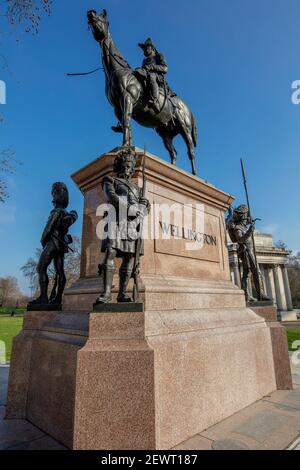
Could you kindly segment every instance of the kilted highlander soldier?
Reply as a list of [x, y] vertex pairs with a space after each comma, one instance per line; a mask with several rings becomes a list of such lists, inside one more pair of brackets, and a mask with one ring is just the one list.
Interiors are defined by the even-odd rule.
[[257, 300], [270, 300], [263, 292], [263, 285], [261, 277], [261, 274], [257, 268], [255, 258], [252, 239], [252, 234], [255, 228], [255, 221], [249, 219], [249, 213], [246, 205], [242, 204], [233, 210], [233, 214], [227, 219], [227, 229], [232, 243], [236, 243], [238, 246], [237, 250], [238, 258], [242, 265], [243, 274], [242, 272], [241, 286], [245, 293], [246, 301], [254, 301], [255, 299], [249, 295], [248, 290], [247, 281], [250, 273], [252, 273], [254, 285], [259, 298]]
[[[69, 227], [77, 220], [78, 216], [76, 211], [72, 211], [68, 212], [66, 209], [69, 202], [68, 190], [65, 184], [60, 182], [55, 182], [52, 187], [52, 195], [54, 208], [51, 212], [41, 238], [41, 242], [43, 249], [37, 267], [37, 271], [39, 279], [40, 292], [40, 296], [36, 299], [30, 302], [29, 305], [34, 305], [36, 304], [45, 305], [49, 303], [54, 304], [61, 304], [62, 300], [62, 296], [66, 282], [66, 278], [64, 270], [64, 255], [69, 251], [69, 246], [72, 242], [72, 237], [68, 233]], [[57, 283], [57, 291], [53, 290], [53, 297], [48, 300], [48, 289], [49, 279], [47, 273], [47, 269], [53, 260], [56, 273]]]
[[[119, 272], [119, 290], [117, 300], [119, 302], [130, 302], [132, 299], [126, 295], [127, 288], [129, 281], [132, 276], [135, 258], [136, 246], [136, 242], [139, 235], [139, 229], [142, 218], [148, 214], [150, 207], [149, 201], [145, 198], [141, 196], [141, 189], [131, 179], [135, 169], [136, 161], [136, 156], [134, 152], [130, 147], [121, 151], [114, 160], [114, 172], [117, 176], [107, 176], [103, 178], [102, 187], [107, 200], [114, 208], [116, 217], [113, 231], [111, 229], [109, 217], [106, 227], [106, 236], [102, 241], [101, 251], [105, 253], [105, 258], [103, 263], [99, 268], [99, 274], [103, 274], [104, 291], [99, 296], [95, 303], [107, 303], [111, 301], [111, 293], [113, 278], [115, 271], [115, 258], [122, 258], [122, 263]], [[143, 247], [140, 254], [143, 255]]]

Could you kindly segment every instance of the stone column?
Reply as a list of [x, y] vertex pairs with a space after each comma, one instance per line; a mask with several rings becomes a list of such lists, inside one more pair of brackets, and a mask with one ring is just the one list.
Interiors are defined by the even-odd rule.
[[286, 295], [285, 290], [283, 277], [282, 270], [282, 265], [279, 265], [278, 274], [279, 279], [280, 287], [282, 302], [283, 310], [286, 311], [287, 309]]
[[281, 294], [280, 284], [279, 277], [279, 269], [280, 269], [279, 265], [274, 265], [273, 268], [274, 282], [275, 288], [276, 302], [278, 311], [279, 310], [283, 310], [283, 302]]
[[265, 269], [263, 265], [261, 264], [260, 263], [259, 267], [261, 278], [263, 286], [263, 289], [266, 294], [267, 294], [266, 277], [265, 273]]
[[253, 297], [253, 293], [252, 280], [252, 275], [250, 275], [247, 280], [247, 284], [248, 292], [251, 297]]
[[266, 289], [267, 292], [266, 292], [270, 299], [275, 300], [275, 295], [274, 288], [272, 285], [272, 281], [273, 279], [271, 278], [272, 274], [272, 270], [269, 265], [264, 268], [265, 270]]
[[282, 268], [282, 274], [284, 285], [285, 294], [286, 298], [287, 310], [293, 310], [293, 306], [290, 288], [288, 274], [286, 265], [283, 265]]
[[233, 260], [235, 261], [231, 262], [231, 269], [233, 274], [234, 280], [234, 284], [239, 287], [241, 287], [240, 275], [238, 265], [238, 260]]

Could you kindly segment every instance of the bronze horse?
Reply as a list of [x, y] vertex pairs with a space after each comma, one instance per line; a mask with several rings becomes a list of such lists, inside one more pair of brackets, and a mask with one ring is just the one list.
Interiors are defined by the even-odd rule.
[[142, 84], [135, 75], [133, 71], [116, 46], [109, 31], [109, 24], [106, 10], [97, 15], [95, 10], [90, 10], [87, 14], [89, 23], [95, 39], [101, 45], [103, 67], [106, 80], [105, 90], [108, 100], [114, 108], [117, 118], [121, 124], [123, 135], [123, 146], [132, 146], [131, 117], [140, 124], [146, 127], [154, 128], [163, 140], [164, 144], [170, 155], [172, 165], [176, 163], [177, 152], [173, 145], [173, 138], [180, 133], [185, 141], [188, 149], [188, 154], [192, 167], [192, 173], [196, 175], [194, 146], [197, 142], [197, 130], [194, 116], [185, 103], [177, 96], [170, 97], [167, 91], [167, 86], [160, 88], [159, 99], [159, 110], [154, 110], [147, 106], [147, 94]]

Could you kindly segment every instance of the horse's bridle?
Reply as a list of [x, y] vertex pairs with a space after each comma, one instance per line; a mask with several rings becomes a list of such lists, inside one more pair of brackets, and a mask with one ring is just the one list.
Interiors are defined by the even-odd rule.
[[[102, 41], [101, 41], [105, 47], [109, 56], [111, 56], [122, 68], [126, 68], [126, 66], [120, 62], [119, 62], [118, 58], [124, 60], [129, 69], [130, 68], [131, 68], [124, 58], [117, 55], [111, 53], [107, 45], [103, 42], [106, 38], [108, 36], [104, 37]], [[105, 22], [106, 24], [106, 20], [99, 15], [98, 17], [96, 14], [96, 21], [104, 24]], [[94, 26], [92, 25], [91, 24], [91, 20], [89, 20], [88, 23], [92, 28]], [[107, 21], [107, 25], [109, 26], [109, 24]]]

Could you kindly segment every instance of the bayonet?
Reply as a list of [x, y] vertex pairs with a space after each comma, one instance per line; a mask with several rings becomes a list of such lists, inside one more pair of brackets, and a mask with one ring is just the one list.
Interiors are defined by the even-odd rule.
[[[261, 220], [259, 219], [254, 219], [253, 221], [251, 214], [251, 210], [249, 198], [248, 191], [246, 176], [243, 161], [244, 160], [240, 159], [244, 185], [248, 210], [248, 212], [249, 220], [254, 224], [256, 220]], [[254, 231], [252, 231], [252, 236], [251, 234], [252, 240], [254, 257], [256, 266], [257, 276], [259, 276], [259, 272], [258, 265], [256, 250], [254, 235]], [[259, 286], [260, 292], [257, 292], [258, 299], [259, 298], [261, 298], [261, 289]]]

